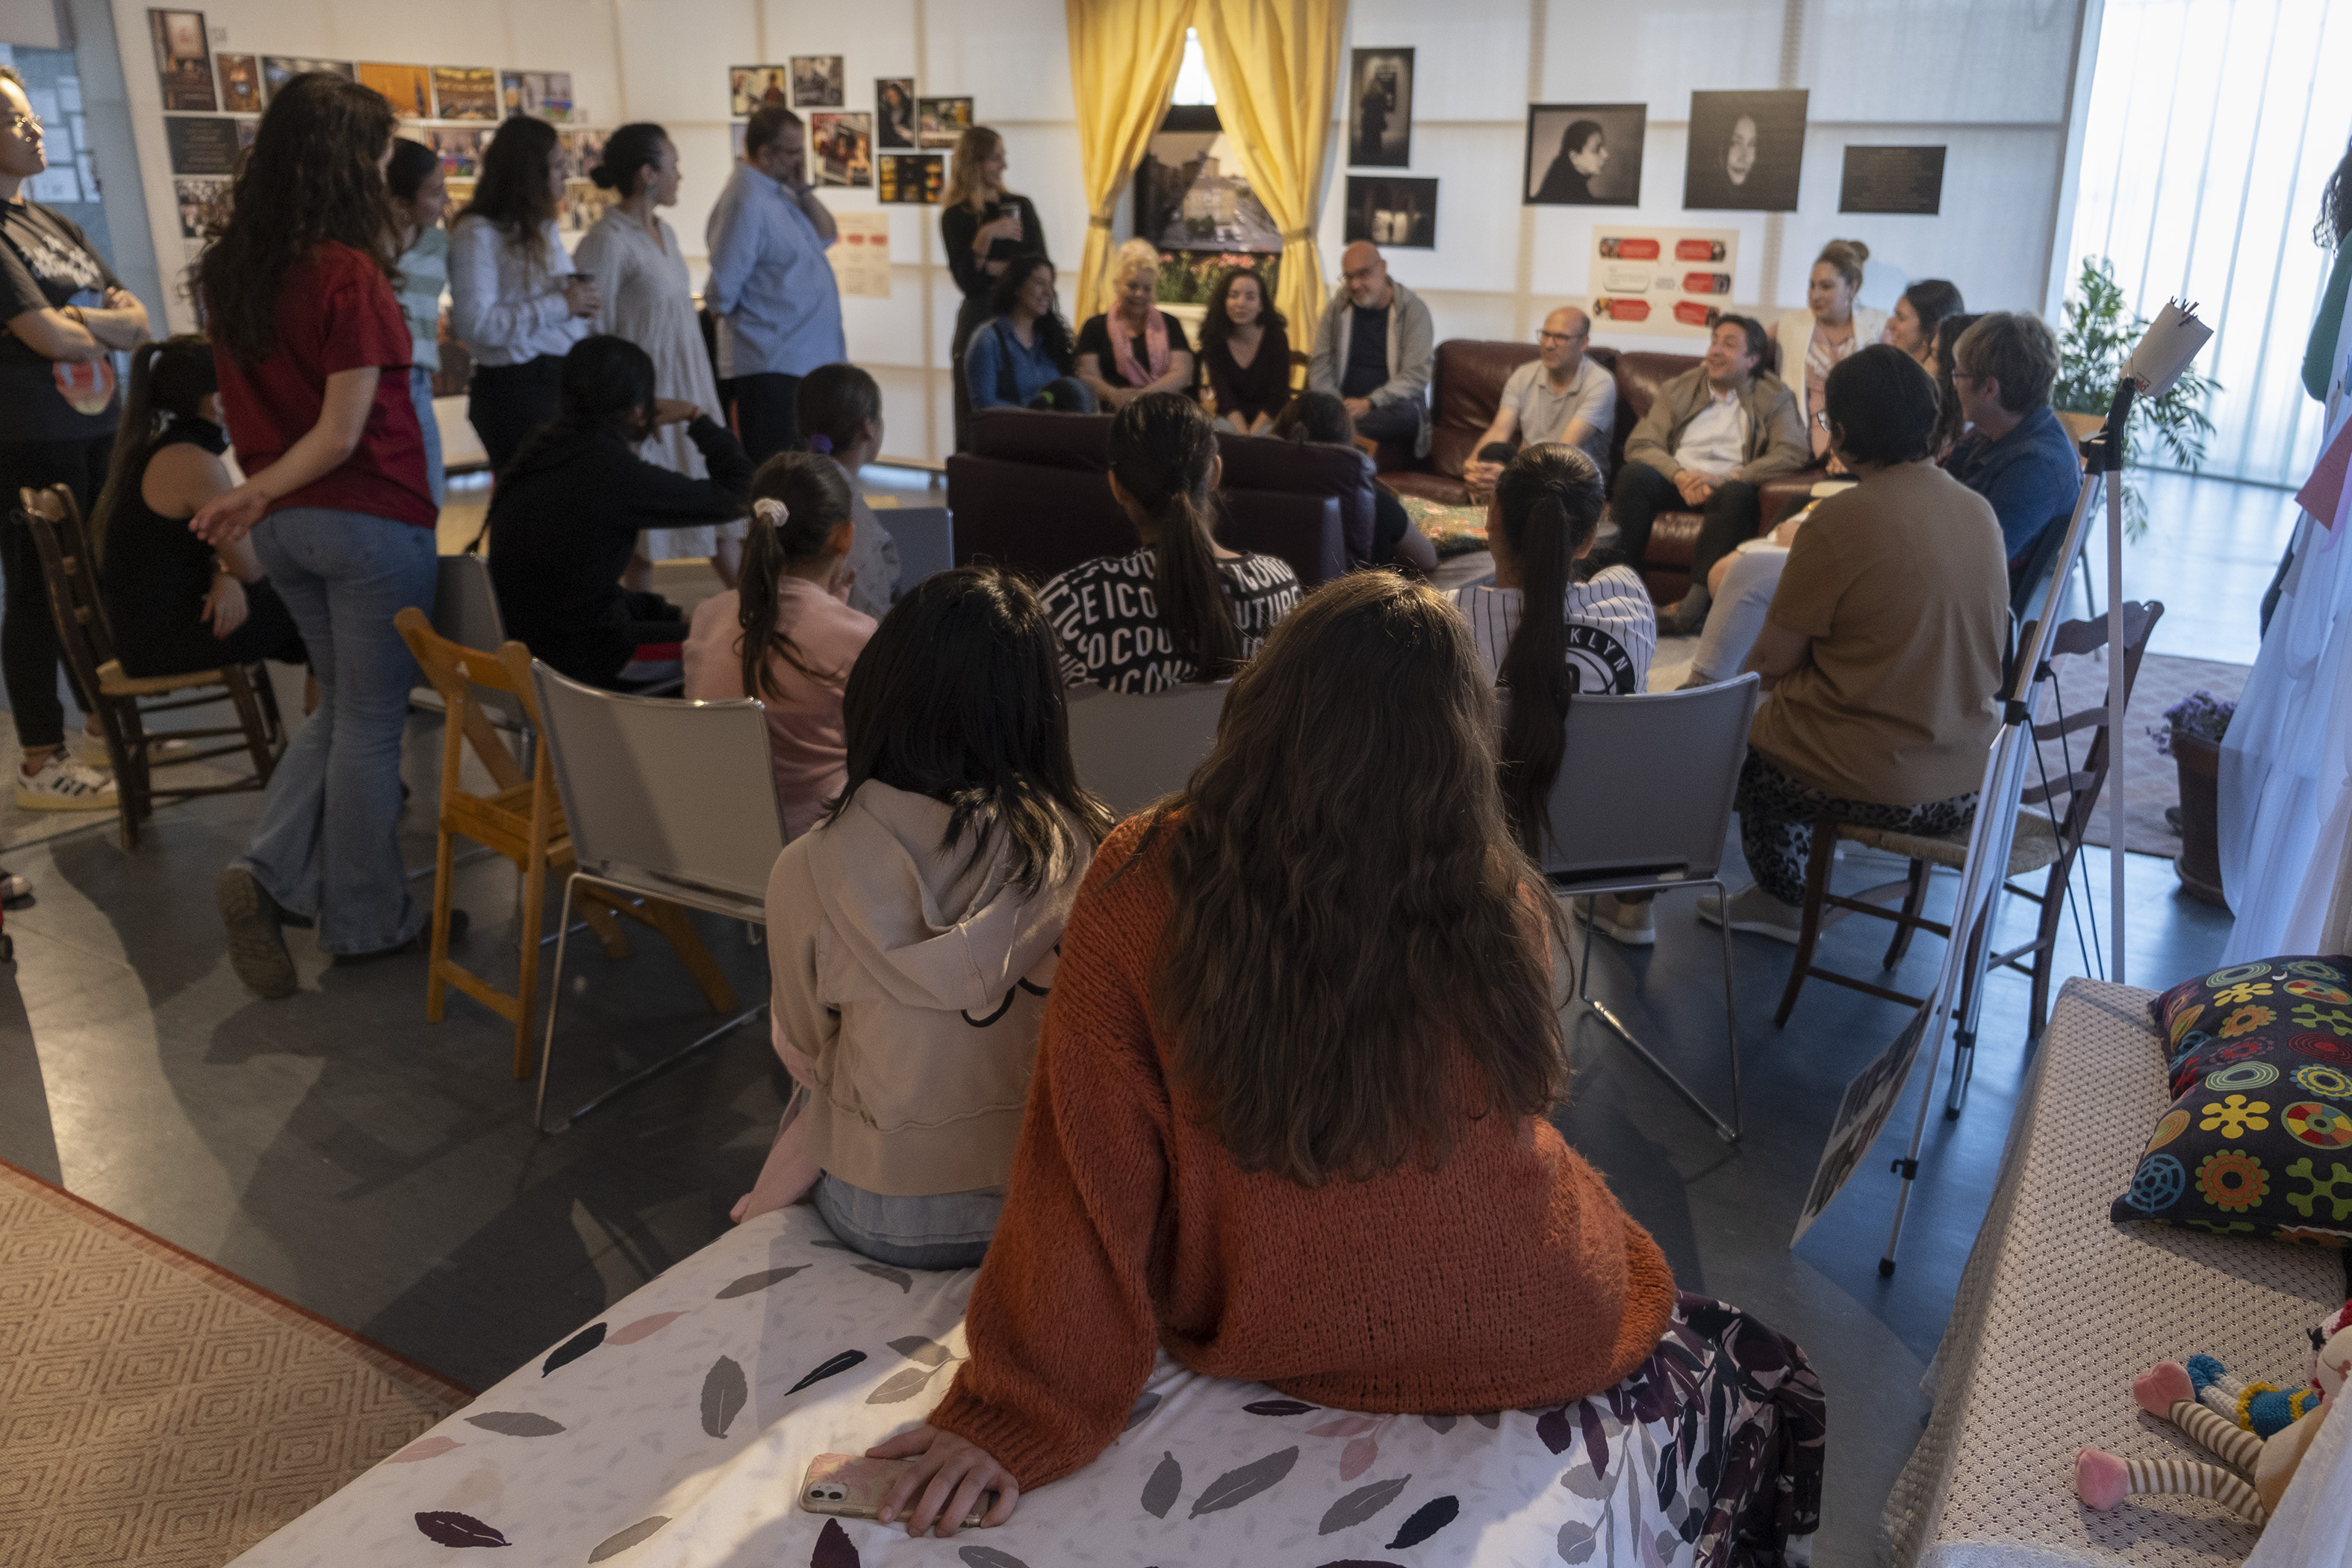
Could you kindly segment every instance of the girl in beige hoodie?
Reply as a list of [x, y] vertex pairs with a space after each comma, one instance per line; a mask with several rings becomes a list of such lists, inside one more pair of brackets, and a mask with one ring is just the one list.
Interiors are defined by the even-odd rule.
[[843, 699], [847, 785], [811, 831], [789, 843], [772, 869], [767, 897], [774, 1045], [798, 1087], [755, 1188], [734, 1209], [740, 1221], [809, 1196], [838, 1237], [866, 1256], [900, 1267], [946, 1268], [977, 1265], [993, 1231], [1021, 1120], [1041, 1017], [1071, 900], [1112, 816], [1075, 782], [1054, 634], [1031, 588], [995, 568], [965, 568], [924, 579], [896, 605], [857, 659]]

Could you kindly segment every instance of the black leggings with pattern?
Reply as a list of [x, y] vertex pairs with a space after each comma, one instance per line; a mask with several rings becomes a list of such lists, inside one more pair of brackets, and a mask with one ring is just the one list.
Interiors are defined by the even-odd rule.
[[1837, 799], [1795, 779], [1751, 746], [1743, 765], [1735, 799], [1741, 824], [1741, 848], [1758, 885], [1781, 902], [1793, 905], [1803, 902], [1815, 822], [1824, 815], [1861, 826], [1928, 835], [1946, 834], [1970, 824], [1978, 799], [1975, 792], [1937, 802], [1902, 805]]

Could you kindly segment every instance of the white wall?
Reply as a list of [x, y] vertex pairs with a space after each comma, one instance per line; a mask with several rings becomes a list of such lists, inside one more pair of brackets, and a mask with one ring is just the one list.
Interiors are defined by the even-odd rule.
[[[1828, 237], [1856, 237], [1909, 276], [1951, 278], [1975, 308], [2036, 307], [2046, 294], [2083, 0], [1651, 0], [1640, 6], [1596, 6], [1579, 0], [1353, 0], [1350, 43], [1416, 48], [1412, 174], [1441, 179], [1436, 250], [1394, 252], [1394, 273], [1431, 300], [1440, 336], [1524, 337], [1553, 302], [1584, 294], [1592, 216], [1579, 210], [1519, 205], [1526, 101], [1647, 101], [1643, 219], [1741, 230], [1740, 301], [1759, 308], [1799, 304], [1810, 260]], [[1052, 253], [1067, 267], [1081, 253], [1085, 214], [1060, 0], [405, 0], [394, 6], [331, 0], [202, 0], [218, 51], [569, 71], [588, 124], [658, 120], [680, 146], [687, 185], [671, 219], [698, 271], [705, 215], [728, 170], [727, 67], [807, 54], [844, 54], [850, 109], [870, 109], [874, 77], [915, 74], [922, 94], [967, 94], [1008, 142], [1012, 184], [1037, 203]], [[938, 458], [949, 447], [948, 342], [957, 305], [930, 209], [892, 206], [892, 299], [844, 300], [850, 351], [884, 385], [890, 454]], [[1787, 87], [1812, 89], [1801, 211], [1786, 216], [1680, 213], [1684, 134], [1691, 90]], [[1848, 142], [1948, 144], [1942, 216], [1842, 216], [1836, 213], [1841, 151]], [[184, 270], [143, 0], [113, 0], [147, 210], [166, 279]], [[1318, 232], [1335, 270], [1345, 205], [1344, 132], [1339, 127]], [[877, 210], [872, 192], [832, 190], [824, 198], [839, 211]], [[1603, 331], [1601, 342], [1687, 350], [1693, 339], [1643, 339]], [[184, 297], [167, 302], [175, 326], [190, 323]]]

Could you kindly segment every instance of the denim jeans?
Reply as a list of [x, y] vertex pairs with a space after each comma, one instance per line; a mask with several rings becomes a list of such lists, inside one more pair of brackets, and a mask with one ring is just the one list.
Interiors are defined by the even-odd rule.
[[435, 531], [358, 512], [296, 507], [272, 513], [250, 535], [259, 560], [299, 629], [320, 689], [320, 701], [272, 775], [253, 837], [238, 861], [285, 910], [317, 920], [317, 947], [330, 954], [358, 954], [397, 945], [422, 929], [428, 912], [412, 900], [396, 833], [402, 805], [400, 763], [408, 695], [420, 674], [392, 618], [404, 606], [433, 609], [437, 575]]
[[440, 434], [433, 405], [432, 373], [421, 367], [412, 366], [409, 373], [411, 395], [420, 422], [425, 448], [430, 493], [436, 507], [444, 502], [446, 492], [446, 467]]
[[983, 1258], [1002, 1212], [1005, 1189], [1000, 1186], [919, 1197], [890, 1196], [857, 1188], [826, 1173], [821, 1174], [811, 1194], [818, 1213], [838, 1238], [868, 1258], [906, 1268], [950, 1269], [978, 1266]]

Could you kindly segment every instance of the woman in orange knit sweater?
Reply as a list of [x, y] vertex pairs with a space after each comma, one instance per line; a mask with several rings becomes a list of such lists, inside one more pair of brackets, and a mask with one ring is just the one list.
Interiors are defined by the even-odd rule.
[[1557, 1405], [1614, 1384], [1653, 1353], [1675, 1297], [1662, 1252], [1545, 1119], [1565, 1079], [1550, 959], [1558, 907], [1513, 837], [1499, 795], [1493, 694], [1464, 623], [1441, 595], [1386, 573], [1363, 573], [1322, 587], [1283, 623], [1227, 697], [1215, 748], [1183, 795], [1117, 828], [1097, 853], [1067, 923], [1002, 1218], [968, 1308], [971, 1356], [928, 1424], [870, 1450], [877, 1458], [919, 1456], [880, 1514], [948, 1535], [985, 1490], [998, 1494], [983, 1522], [1009, 1520], [1020, 1493], [1079, 1469], [1118, 1435], [1161, 1347], [1199, 1373], [1271, 1384], [1318, 1404], [1370, 1413], [1459, 1413]]

